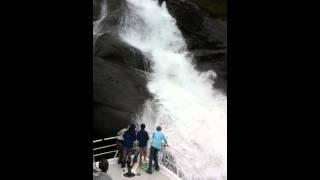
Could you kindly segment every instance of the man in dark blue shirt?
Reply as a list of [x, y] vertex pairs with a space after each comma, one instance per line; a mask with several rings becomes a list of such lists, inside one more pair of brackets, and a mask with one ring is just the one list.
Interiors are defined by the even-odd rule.
[[133, 144], [135, 140], [136, 142], [136, 129], [135, 131], [136, 126], [134, 124], [130, 124], [129, 128], [123, 135], [124, 142], [123, 147], [123, 155], [122, 166], [120, 167], [124, 168], [127, 161], [131, 162], [131, 156], [133, 153]]
[[146, 161], [147, 149], [147, 144], [149, 139], [149, 135], [148, 134], [145, 130], [145, 124], [141, 124], [141, 129], [137, 134], [137, 139], [139, 143], [139, 145], [140, 159], [139, 164], [142, 165], [142, 156], [144, 156], [144, 161]]

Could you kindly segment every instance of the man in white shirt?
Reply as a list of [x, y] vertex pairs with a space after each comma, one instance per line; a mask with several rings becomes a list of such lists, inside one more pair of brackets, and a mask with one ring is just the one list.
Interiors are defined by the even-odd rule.
[[123, 128], [125, 129], [121, 129], [117, 134], [118, 138], [117, 136], [117, 139], [116, 143], [117, 145], [119, 156], [118, 163], [119, 165], [122, 161], [123, 157], [123, 148], [124, 140], [123, 135], [127, 129], [128, 128]]

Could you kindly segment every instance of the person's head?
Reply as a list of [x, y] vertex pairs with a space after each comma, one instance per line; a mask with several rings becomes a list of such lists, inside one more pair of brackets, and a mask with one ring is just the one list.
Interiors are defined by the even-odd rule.
[[159, 126], [157, 126], [156, 130], [159, 131], [161, 131], [161, 127]]
[[144, 130], [146, 126], [144, 125], [146, 124], [141, 124], [141, 129]]
[[129, 127], [129, 131], [134, 131], [136, 127], [134, 124], [130, 124]]
[[101, 171], [106, 173], [108, 169], [109, 164], [107, 160], [105, 159], [104, 159], [100, 161], [99, 164], [99, 169], [101, 169]]

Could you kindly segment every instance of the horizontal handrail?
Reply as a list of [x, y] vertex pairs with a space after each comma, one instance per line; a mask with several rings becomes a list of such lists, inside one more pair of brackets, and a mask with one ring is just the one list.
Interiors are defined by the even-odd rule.
[[[101, 153], [92, 155], [95, 157], [107, 154], [115, 153], [114, 158], [117, 156], [118, 152], [118, 150], [114, 150], [112, 151], [108, 151]], [[93, 143], [101, 142], [105, 141], [114, 140], [112, 139], [117, 139], [117, 136], [113, 136], [115, 137], [104, 138], [96, 140], [93, 141]], [[108, 145], [99, 147], [93, 148], [93, 152], [94, 151], [102, 149], [105, 149], [111, 147], [115, 147], [118, 145], [116, 144], [110, 144], [112, 145]]]
[[96, 148], [92, 149], [95, 150], [93, 151], [98, 150], [111, 147], [117, 146], [117, 144], [111, 144], [113, 145], [109, 145]]
[[105, 138], [103, 140], [105, 141], [115, 139], [117, 139], [117, 136], [113, 137]]
[[117, 139], [117, 136], [113, 136], [115, 137], [104, 138], [96, 140], [93, 141], [93, 143], [101, 142], [102, 141], [106, 141], [114, 139]]
[[95, 153], [94, 157], [103, 155], [106, 154], [115, 153], [119, 150], [113, 150], [115, 151], [110, 151], [102, 153], [96, 154]]
[[104, 139], [99, 139], [101, 140], [94, 140], [93, 143], [100, 142]]

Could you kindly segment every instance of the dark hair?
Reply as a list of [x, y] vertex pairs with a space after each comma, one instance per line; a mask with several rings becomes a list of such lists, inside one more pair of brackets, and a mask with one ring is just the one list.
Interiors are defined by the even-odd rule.
[[130, 124], [129, 129], [129, 131], [134, 131], [136, 127], [134, 124]]
[[157, 126], [156, 130], [159, 131], [161, 131], [161, 127], [159, 126]]
[[145, 129], [146, 125], [145, 127], [145, 124], [141, 124], [141, 129]]
[[99, 162], [99, 167], [102, 171], [103, 172], [107, 172], [108, 168], [109, 165], [108, 160], [104, 159]]

